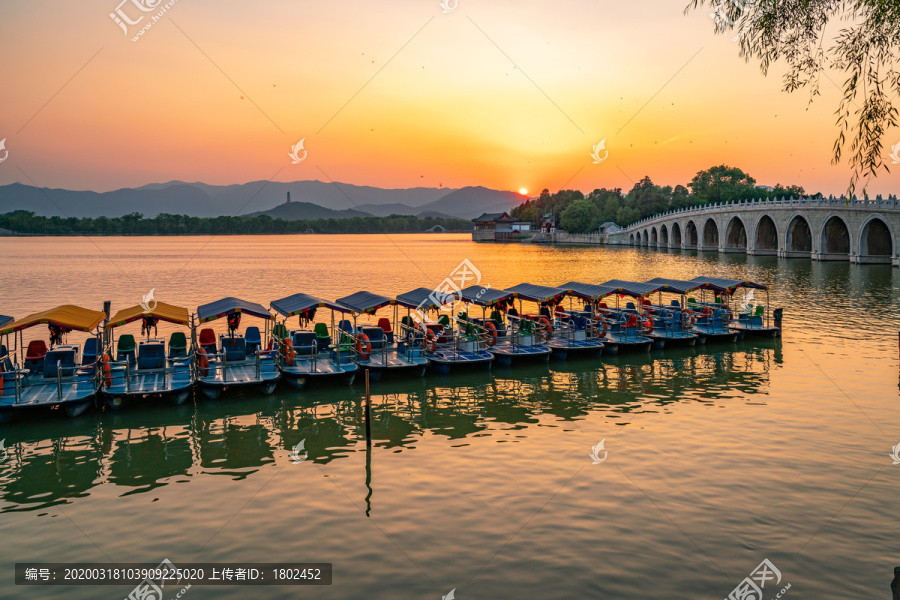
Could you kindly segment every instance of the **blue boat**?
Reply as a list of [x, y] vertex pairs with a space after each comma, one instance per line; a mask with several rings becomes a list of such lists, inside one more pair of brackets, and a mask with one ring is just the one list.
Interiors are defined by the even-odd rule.
[[[492, 334], [476, 323], [458, 320], [456, 316], [440, 315], [436, 318], [431, 318], [428, 313], [440, 311], [442, 306], [435, 297], [435, 292], [426, 288], [418, 288], [396, 296], [397, 305], [408, 308], [408, 314], [400, 322], [419, 329], [419, 334], [413, 330], [414, 335], [423, 335], [432, 370], [441, 374], [449, 374], [451, 370], [468, 369], [490, 370], [494, 355], [487, 350], [489, 343], [498, 337], [495, 329]], [[418, 311], [418, 322], [410, 313], [411, 309]]]
[[725, 303], [725, 288], [712, 283], [695, 279], [688, 282], [697, 286], [693, 291], [697, 293], [687, 296], [685, 305], [694, 321], [693, 330], [698, 336], [698, 343], [722, 342], [731, 343], [735, 342], [741, 337], [741, 333], [730, 328], [732, 311]]
[[523, 283], [505, 290], [515, 294], [515, 298], [520, 300], [520, 311], [523, 310], [521, 301], [525, 300], [535, 304], [539, 311], [533, 318], [538, 327], [550, 328], [550, 337], [546, 344], [551, 350], [551, 357], [563, 360], [570, 354], [575, 354], [598, 357], [602, 352], [604, 345], [590, 313], [583, 311], [565, 311], [562, 306], [563, 298], [569, 294], [567, 289]]
[[[773, 315], [769, 308], [769, 294], [767, 286], [747, 280], [736, 280], [701, 276], [692, 280], [720, 291], [716, 298], [722, 300], [723, 308], [727, 314], [727, 326], [732, 330], [738, 332], [741, 338], [747, 335], [770, 338], [780, 337], [781, 332], [780, 323], [781, 313], [780, 309], [776, 310], [777, 315]], [[756, 304], [753, 298], [753, 293], [758, 290], [767, 292], [765, 304]], [[734, 295], [739, 288], [745, 291], [743, 301], [740, 306], [734, 306]]]
[[[389, 374], [412, 374], [422, 378], [430, 362], [425, 347], [425, 336], [409, 323], [398, 323], [397, 304], [390, 298], [366, 291], [362, 291], [337, 299], [335, 303], [345, 308], [354, 321], [342, 320], [338, 328], [340, 334], [346, 334], [349, 340], [354, 343], [360, 369], [368, 369], [372, 380], [378, 380]], [[393, 319], [381, 317], [375, 325], [359, 321], [359, 317], [363, 315], [374, 316], [378, 310], [388, 306], [394, 308]]]
[[[494, 355], [496, 363], [505, 367], [517, 362], [528, 361], [548, 362], [552, 350], [544, 343], [551, 337], [544, 328], [538, 328], [532, 320], [522, 318], [514, 306], [514, 293], [476, 285], [461, 290], [461, 299], [468, 304], [482, 307], [482, 318], [472, 318], [468, 312], [459, 315], [459, 319], [465, 324], [471, 323], [480, 328], [488, 335], [489, 352]], [[486, 314], [489, 308], [491, 309], [490, 319]]]
[[[597, 285], [571, 281], [561, 285], [571, 295], [579, 297], [587, 302], [585, 309], [590, 310], [598, 331], [598, 335], [602, 337], [606, 352], [613, 354], [631, 351], [649, 351], [654, 344], [654, 340], [647, 335], [652, 333], [652, 328], [644, 322], [634, 303], [630, 302], [623, 308], [619, 306], [619, 297], [631, 297], [637, 301], [641, 300], [646, 290], [643, 285], [634, 285], [630, 282], [613, 281]], [[604, 300], [611, 296], [616, 296], [616, 305], [611, 309]], [[612, 283], [621, 283], [629, 285], [619, 286]]]
[[[171, 333], [167, 352], [165, 339], [156, 337], [158, 321], [162, 321], [182, 326], [190, 330], [191, 319], [187, 309], [158, 301], [152, 311], [140, 305], [118, 311], [105, 326], [107, 346], [101, 359], [104, 372], [109, 368], [109, 376], [104, 378], [99, 394], [111, 409], [118, 410], [126, 404], [140, 399], [163, 398], [176, 405], [183, 404], [189, 397], [195, 381], [193, 365], [193, 347], [188, 345], [188, 339], [184, 332], [178, 331]], [[137, 342], [132, 334], [121, 334], [116, 341], [115, 334], [118, 328], [139, 320], [142, 324], [141, 333], [147, 337]]]
[[[655, 334], [665, 336], [667, 345], [672, 346], [679, 345], [694, 346], [697, 342], [705, 343], [706, 338], [695, 332], [694, 327], [696, 320], [696, 314], [686, 306], [686, 295], [701, 289], [705, 286], [697, 282], [663, 278], [655, 278], [645, 283], [656, 287], [658, 303], [654, 305], [648, 300], [644, 300], [644, 310], [651, 315]], [[667, 294], [669, 302], [665, 302], [663, 294]]]
[[[258, 387], [267, 395], [273, 393], [281, 375], [278, 365], [278, 349], [274, 348], [274, 337], [263, 349], [263, 340], [269, 336], [269, 326], [272, 316], [264, 306], [232, 297], [228, 297], [197, 308], [198, 326], [226, 317], [228, 333], [217, 336], [212, 328], [200, 329], [195, 356], [195, 366], [201, 389], [208, 398], [215, 399], [226, 389], [253, 386]], [[247, 327], [243, 336], [237, 333], [242, 315], [250, 315], [264, 320], [265, 338], [261, 334], [259, 328], [254, 326]]]
[[[69, 305], [66, 305], [33, 314], [19, 320], [0, 325], [0, 336], [5, 342], [12, 333], [17, 348], [6, 350], [2, 362], [2, 387], [0, 391], [0, 422], [7, 422], [23, 411], [43, 408], [64, 409], [69, 416], [74, 417], [82, 414], [88, 409], [95, 398], [100, 382], [97, 351], [101, 347], [99, 325], [106, 317], [106, 313]], [[49, 347], [43, 339], [31, 340], [25, 348], [23, 330], [42, 324], [47, 325], [50, 332]], [[68, 343], [68, 335], [74, 331], [88, 333], [83, 352], [79, 343]]]
[[[352, 384], [358, 371], [351, 345], [347, 339], [342, 345], [339, 335], [333, 333], [337, 331], [335, 319], [336, 313], [342, 316], [350, 313], [348, 308], [301, 293], [271, 302], [270, 307], [285, 318], [272, 329], [280, 346], [279, 365], [284, 380], [299, 390], [313, 383], [338, 380], [348, 385]], [[315, 322], [318, 308], [330, 309], [331, 313], [331, 329], [325, 321]], [[288, 331], [286, 321], [291, 316], [297, 316], [301, 328]]]

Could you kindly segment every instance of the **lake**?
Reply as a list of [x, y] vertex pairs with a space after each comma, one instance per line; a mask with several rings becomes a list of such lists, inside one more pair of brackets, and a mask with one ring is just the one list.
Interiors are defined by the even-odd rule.
[[[784, 339], [712, 345], [472, 373], [378, 382], [372, 385], [372, 450], [366, 452], [362, 376], [353, 386], [295, 391], [281, 385], [272, 397], [232, 392], [213, 402], [199, 395], [182, 407], [154, 403], [119, 412], [92, 411], [79, 418], [27, 419], [0, 427], [9, 457], [0, 466], [0, 598], [125, 598], [131, 587], [14, 587], [15, 562], [329, 562], [334, 564], [334, 584], [327, 587], [192, 587], [184, 598], [439, 599], [454, 589], [459, 600], [506, 598], [725, 598], [766, 558], [780, 571], [781, 581], [764, 587], [767, 600], [789, 584], [785, 598], [890, 598], [889, 584], [900, 561], [896, 531], [900, 469], [888, 454], [900, 441], [898, 334], [900, 327], [900, 273], [890, 267], [626, 248], [474, 244], [467, 235], [412, 235], [71, 238], [0, 238], [0, 313], [19, 317], [64, 303], [99, 309], [107, 299], [115, 310], [136, 304], [153, 288], [156, 299], [190, 308], [230, 295], [262, 303], [301, 291], [330, 300], [363, 289], [387, 295], [440, 284], [464, 258], [477, 267], [483, 285], [501, 288], [524, 282], [555, 285], [572, 280], [599, 283], [609, 279], [692, 278], [701, 274], [756, 280], [771, 286], [771, 306], [785, 308]], [[588, 454], [603, 439], [608, 459], [595, 465]], [[302, 440], [309, 457], [296, 465], [289, 454]]]

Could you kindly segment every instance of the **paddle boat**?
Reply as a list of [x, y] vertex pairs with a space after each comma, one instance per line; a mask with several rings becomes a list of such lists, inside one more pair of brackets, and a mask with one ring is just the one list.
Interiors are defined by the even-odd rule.
[[[410, 374], [423, 377], [430, 361], [427, 355], [425, 344], [425, 336], [407, 324], [398, 323], [397, 303], [389, 298], [366, 291], [361, 291], [336, 300], [336, 304], [341, 306], [349, 313], [353, 320], [342, 320], [338, 328], [340, 335], [347, 334], [347, 339], [354, 343], [359, 369], [368, 369], [370, 380], [378, 380], [389, 374]], [[358, 321], [362, 315], [374, 316], [378, 310], [387, 306], [394, 307], [393, 319], [385, 317], [379, 318], [376, 325]]]
[[[401, 325], [406, 326], [412, 335], [423, 335], [432, 370], [441, 374], [447, 374], [451, 371], [465, 368], [490, 370], [494, 355], [487, 349], [499, 339], [496, 329], [488, 330], [466, 320], [457, 319], [456, 315], [443, 314], [434, 318], [428, 313], [440, 311], [443, 305], [439, 303], [441, 299], [434, 291], [426, 288], [418, 288], [396, 296], [397, 305], [407, 308], [408, 314], [401, 319]], [[415, 317], [410, 313], [414, 310], [418, 313]]]
[[[0, 372], [7, 372], [12, 370], [13, 364], [9, 357], [8, 341], [9, 333], [5, 335], [0, 336]], [[0, 330], [6, 325], [15, 321], [15, 318], [10, 316], [0, 315]]]
[[[619, 305], [619, 297], [631, 297], [639, 302], [645, 292], [644, 286], [613, 286], [612, 283], [627, 283], [614, 280], [603, 284], [595, 285], [571, 281], [561, 285], [571, 295], [581, 298], [590, 303], [585, 308], [590, 310], [599, 334], [601, 327], [605, 334], [603, 341], [605, 350], [611, 354], [632, 351], [649, 351], [656, 341], [649, 336], [652, 332], [652, 328], [640, 314], [634, 302], [630, 302], [623, 309]], [[610, 296], [616, 296], [616, 306], [612, 310], [604, 300]]]
[[198, 326], [226, 317], [228, 333], [217, 336], [212, 328], [201, 328], [196, 344], [195, 366], [201, 389], [208, 398], [215, 399], [226, 389], [251, 386], [258, 386], [265, 395], [273, 393], [281, 375], [278, 365], [278, 350], [274, 348], [274, 337], [263, 349], [263, 339], [257, 326], [246, 327], [244, 335], [237, 334], [242, 315], [250, 315], [264, 320], [265, 337], [269, 336], [269, 326], [272, 316], [264, 306], [236, 298], [229, 297], [198, 307], [197, 312]]
[[[769, 292], [767, 286], [747, 280], [736, 280], [701, 276], [692, 280], [721, 291], [719, 297], [725, 300], [723, 304], [728, 314], [728, 327], [739, 333], [741, 338], [747, 335], [770, 338], [780, 337], [780, 309], [776, 309], [774, 319], [769, 310]], [[734, 308], [730, 305], [738, 288], [745, 291], [743, 300], [740, 306]], [[766, 295], [765, 304], [756, 304], [753, 297], [756, 290], [765, 291]]]
[[562, 360], [570, 354], [598, 356], [602, 353], [604, 345], [591, 314], [582, 312], [566, 312], [562, 305], [563, 299], [569, 293], [567, 289], [523, 283], [505, 290], [515, 294], [515, 298], [520, 301], [519, 311], [523, 311], [522, 300], [537, 304], [539, 311], [537, 315], [522, 315], [536, 322], [537, 326], [549, 331], [550, 337], [546, 344], [551, 350], [551, 357]]
[[[339, 335], [331, 335], [336, 331], [335, 314], [345, 315], [350, 312], [348, 308], [301, 293], [271, 302], [270, 307], [285, 318], [274, 326], [273, 333], [279, 344], [279, 365], [284, 381], [298, 389], [302, 389], [314, 383], [338, 380], [348, 385], [352, 384], [357, 374], [358, 369], [349, 339], [342, 342]], [[315, 322], [318, 308], [330, 309], [331, 313], [331, 328], [324, 322]], [[286, 320], [294, 316], [298, 317], [300, 329], [288, 330]]]
[[[509, 366], [516, 362], [529, 361], [548, 362], [552, 350], [545, 343], [551, 338], [545, 328], [539, 328], [533, 320], [522, 318], [514, 306], [514, 293], [476, 285], [461, 290], [460, 297], [465, 303], [482, 307], [482, 318], [478, 319], [469, 317], [469, 311], [457, 316], [464, 326], [473, 325], [475, 332], [481, 331], [489, 335], [492, 341], [497, 340], [488, 349], [500, 366]], [[487, 316], [487, 309], [491, 309], [490, 319]]]
[[[70, 417], [79, 416], [87, 410], [96, 396], [100, 380], [97, 362], [100, 345], [99, 325], [107, 317], [106, 313], [71, 305], [65, 305], [36, 313], [19, 320], [0, 325], [0, 338], [6, 339], [13, 333], [19, 355], [18, 359], [8, 350], [2, 361], [2, 387], [0, 391], [0, 422], [6, 422], [22, 411], [41, 408], [64, 409]], [[24, 330], [39, 325], [49, 325], [49, 345], [42, 339], [32, 340], [24, 347]], [[85, 341], [83, 350], [79, 343], [68, 343], [68, 334], [75, 331], [91, 334]]]
[[725, 302], [725, 289], [712, 283], [699, 281], [695, 279], [688, 282], [697, 286], [693, 291], [698, 292], [700, 297], [699, 302], [695, 294], [687, 296], [685, 306], [690, 312], [694, 319], [693, 332], [697, 334], [699, 343], [721, 342], [734, 343], [741, 337], [741, 333], [734, 330], [729, 327], [732, 317], [732, 312]]
[[[656, 316], [656, 323], [665, 322], [666, 326], [667, 343], [671, 345], [685, 345], [692, 346], [697, 343], [705, 344], [707, 336], [695, 327], [697, 322], [696, 303], [686, 301], [687, 295], [698, 290], [714, 289], [707, 284], [695, 281], [686, 281], [679, 279], [667, 279], [663, 277], [658, 277], [646, 283], [656, 286], [659, 297], [659, 303], [655, 305], [651, 304], [645, 306], [650, 313]], [[663, 294], [675, 295], [679, 298], [672, 298], [667, 305], [663, 300]]]
[[[186, 308], [158, 302], [153, 310], [148, 310], [140, 305], [118, 311], [105, 326], [107, 347], [101, 359], [103, 374], [100, 395], [111, 409], [118, 410], [127, 403], [146, 398], [164, 398], [174, 405], [183, 404], [189, 397], [195, 381], [193, 365], [193, 348], [188, 346], [188, 338], [182, 330], [174, 332], [170, 335], [167, 352], [165, 339], [157, 337], [157, 324], [162, 321], [191, 329], [191, 319]], [[116, 341], [115, 334], [117, 328], [141, 320], [141, 334], [147, 337], [137, 342], [132, 334], [121, 334]]]

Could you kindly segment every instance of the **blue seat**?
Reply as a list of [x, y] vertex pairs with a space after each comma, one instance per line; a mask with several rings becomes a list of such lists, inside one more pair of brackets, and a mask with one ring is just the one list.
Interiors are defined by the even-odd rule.
[[165, 365], [165, 343], [154, 341], [152, 342], [141, 342], [138, 347], [138, 352], [137, 365], [138, 369], [162, 369]]
[[351, 321], [347, 320], [341, 320], [339, 324], [339, 331], [350, 333], [351, 335], [355, 332]]
[[518, 317], [519, 315], [518, 311], [513, 307], [511, 307], [507, 312], [507, 316]]
[[680, 304], [679, 300], [676, 299], [671, 301], [671, 306], [676, 308], [680, 308]]
[[360, 327], [360, 333], [365, 334], [368, 338], [373, 349], [379, 349], [384, 347], [386, 342], [386, 337], [383, 330], [379, 327], [370, 327], [366, 326], [364, 327]]
[[58, 373], [63, 377], [74, 375], [76, 368], [76, 351], [70, 348], [63, 348], [49, 351], [44, 359], [43, 376], [47, 378], [56, 378]]
[[262, 341], [260, 332], [258, 328], [259, 327], [251, 326], [245, 330], [246, 352], [249, 354], [254, 354], [260, 349]]
[[236, 361], [245, 360], [247, 356], [246, 347], [246, 341], [244, 337], [240, 336], [231, 337], [226, 335], [219, 336], [222, 350], [225, 354], [226, 361]]
[[628, 302], [626, 305], [626, 310], [635, 310], [636, 308], [635, 304], [632, 302]]
[[90, 365], [96, 362], [99, 354], [100, 346], [98, 338], [92, 336], [85, 341], [82, 353], [82, 365]]
[[318, 339], [316, 333], [312, 331], [303, 330], [293, 331], [292, 342], [295, 354], [299, 356], [306, 355], [311, 355], [316, 353], [318, 349]]

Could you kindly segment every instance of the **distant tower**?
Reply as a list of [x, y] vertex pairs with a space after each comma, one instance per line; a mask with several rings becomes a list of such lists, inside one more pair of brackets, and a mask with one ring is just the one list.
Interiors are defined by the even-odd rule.
[[289, 203], [291, 202], [291, 198], [289, 190], [287, 193], [287, 203]]

